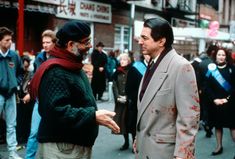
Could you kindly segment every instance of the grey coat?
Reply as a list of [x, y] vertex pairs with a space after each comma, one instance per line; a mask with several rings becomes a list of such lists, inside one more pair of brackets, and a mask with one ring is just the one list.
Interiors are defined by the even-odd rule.
[[[176, 156], [186, 159], [193, 159], [195, 150], [195, 137], [198, 130], [199, 114], [199, 100], [195, 74], [191, 64], [185, 59], [176, 53], [177, 52], [173, 49], [164, 57], [155, 71], [151, 79], [144, 95], [141, 101], [138, 98], [137, 137], [137, 152], [138, 159], [172, 159]], [[142, 79], [139, 92], [142, 86], [143, 80]]]

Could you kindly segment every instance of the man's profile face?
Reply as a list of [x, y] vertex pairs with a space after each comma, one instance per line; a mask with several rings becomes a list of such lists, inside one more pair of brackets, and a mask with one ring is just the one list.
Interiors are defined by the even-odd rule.
[[87, 37], [85, 38], [80, 41], [79, 42], [78, 48], [79, 52], [83, 55], [86, 55], [88, 52], [91, 47], [92, 49], [91, 41], [91, 37]]
[[99, 52], [102, 52], [103, 48], [102, 46], [98, 46], [97, 49]]
[[145, 27], [143, 27], [139, 41], [140, 42], [138, 42], [141, 47], [142, 54], [144, 55], [148, 55], [153, 58], [154, 58], [159, 54], [160, 44], [160, 40], [154, 41], [154, 40], [151, 35], [151, 28]]

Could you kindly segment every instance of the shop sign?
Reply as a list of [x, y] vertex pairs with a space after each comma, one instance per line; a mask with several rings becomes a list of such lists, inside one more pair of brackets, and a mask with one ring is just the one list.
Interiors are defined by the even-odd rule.
[[59, 5], [61, 0], [32, 0], [35, 1], [45, 3], [57, 5]]
[[111, 5], [107, 4], [89, 1], [81, 0], [60, 0], [60, 4], [57, 7], [57, 12], [56, 16], [61, 18], [74, 19], [90, 21], [96, 22], [107, 23], [111, 23]]
[[56, 14], [56, 10], [54, 6], [52, 5], [40, 5], [26, 4], [25, 9], [25, 10], [30, 11], [34, 11], [43, 13]]

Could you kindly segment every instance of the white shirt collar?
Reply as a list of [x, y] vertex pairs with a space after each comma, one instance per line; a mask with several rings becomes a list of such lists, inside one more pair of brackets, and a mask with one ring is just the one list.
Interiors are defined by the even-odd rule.
[[155, 58], [150, 61], [156, 63], [157, 59], [159, 58], [160, 54], [158, 54]]
[[4, 57], [6, 57], [8, 55], [9, 51], [9, 49], [5, 52], [7, 53], [3, 53], [1, 49], [0, 50], [0, 54]]

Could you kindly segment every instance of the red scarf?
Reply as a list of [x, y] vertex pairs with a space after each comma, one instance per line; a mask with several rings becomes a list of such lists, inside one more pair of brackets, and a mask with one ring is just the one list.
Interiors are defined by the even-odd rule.
[[72, 71], [75, 72], [77, 72], [81, 70], [83, 66], [82, 62], [78, 58], [77, 56], [70, 52], [66, 50], [61, 49], [57, 47], [55, 47], [48, 53], [52, 56], [56, 58], [53, 58], [49, 59], [40, 65], [40, 66], [37, 70], [32, 79], [30, 82], [30, 89], [29, 89], [32, 99], [36, 99], [38, 96], [38, 91], [41, 80], [44, 73], [52, 67], [56, 66], [56, 65]]
[[118, 72], [127, 73], [127, 72], [129, 65], [125, 66], [118, 66], [117, 69]]

